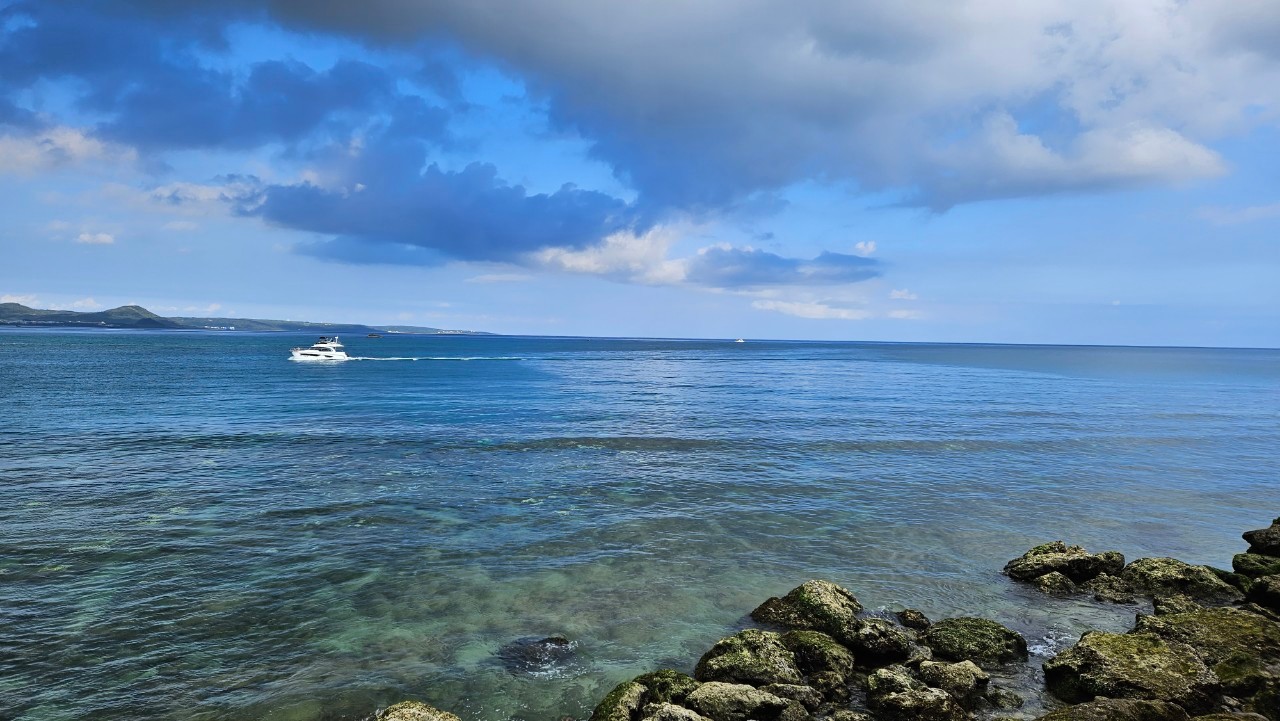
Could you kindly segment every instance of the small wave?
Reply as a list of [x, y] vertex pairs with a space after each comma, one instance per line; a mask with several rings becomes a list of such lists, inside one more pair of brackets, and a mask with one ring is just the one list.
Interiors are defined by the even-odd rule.
[[494, 357], [486, 356], [473, 356], [469, 357], [352, 357], [347, 360], [360, 361], [482, 361], [486, 360], [497, 361], [514, 361], [525, 360], [521, 357], [507, 356], [498, 356]]
[[1056, 656], [1059, 651], [1073, 643], [1075, 636], [1064, 632], [1051, 630], [1042, 637], [1028, 644], [1028, 652], [1034, 656], [1046, 658]]

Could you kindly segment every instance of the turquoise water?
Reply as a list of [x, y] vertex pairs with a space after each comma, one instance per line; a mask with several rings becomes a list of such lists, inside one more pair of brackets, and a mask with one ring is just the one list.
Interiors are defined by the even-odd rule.
[[[687, 670], [712, 642], [739, 627], [753, 606], [814, 576], [838, 581], [873, 608], [917, 607], [933, 617], [980, 613], [1007, 622], [1047, 654], [1087, 626], [1125, 627], [1135, 609], [1047, 599], [1007, 582], [998, 569], [1032, 544], [1060, 537], [1089, 547], [1223, 565], [1243, 546], [1238, 534], [1280, 514], [1280, 351], [395, 336], [345, 339], [353, 356], [421, 359], [304, 364], [286, 361], [288, 347], [311, 338], [248, 334], [2, 331], [0, 349], [0, 719], [357, 719], [403, 697], [423, 698], [473, 721], [581, 719], [614, 682], [664, 664]], [[545, 674], [512, 673], [494, 655], [514, 639], [556, 634], [575, 640], [575, 658]]]

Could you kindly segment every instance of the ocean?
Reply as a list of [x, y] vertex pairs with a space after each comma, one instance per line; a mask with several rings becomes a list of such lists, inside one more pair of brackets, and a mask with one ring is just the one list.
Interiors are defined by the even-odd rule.
[[[1280, 350], [1259, 350], [387, 335], [343, 338], [355, 361], [331, 364], [290, 363], [287, 349], [313, 338], [282, 334], [4, 330], [0, 343], [0, 718], [28, 721], [75, 719], [360, 719], [399, 699], [420, 698], [472, 721], [583, 719], [615, 682], [666, 665], [686, 672], [715, 640], [744, 626], [752, 607], [813, 577], [840, 582], [876, 613], [914, 607], [933, 617], [983, 614], [1025, 633], [1040, 661], [1090, 627], [1127, 629], [1137, 608], [1046, 597], [999, 574], [1004, 563], [1037, 543], [1060, 538], [1090, 548], [1224, 566], [1245, 547], [1238, 534], [1280, 516]], [[573, 641], [571, 657], [545, 668], [511, 668], [499, 651], [513, 641], [556, 635]]]

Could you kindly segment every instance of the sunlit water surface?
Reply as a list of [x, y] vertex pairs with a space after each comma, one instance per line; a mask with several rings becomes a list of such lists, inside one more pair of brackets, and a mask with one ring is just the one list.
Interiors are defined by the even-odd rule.
[[[1049, 654], [1087, 627], [1126, 628], [1135, 609], [1048, 599], [1009, 582], [998, 569], [1032, 544], [1056, 538], [1135, 556], [1166, 555], [1223, 566], [1243, 547], [1238, 534], [1280, 515], [1280, 351], [395, 336], [345, 339], [353, 356], [410, 360], [307, 364], [285, 360], [299, 336], [242, 334], [4, 331], [0, 344], [0, 717], [20, 719], [359, 719], [394, 701], [416, 696], [476, 721], [581, 719], [614, 682], [663, 665], [688, 671], [710, 643], [742, 626], [751, 607], [814, 576], [850, 587], [872, 609], [916, 607], [933, 617], [981, 613], [1024, 632], [1040, 654]], [[546, 674], [512, 673], [494, 655], [511, 640], [555, 634], [577, 642], [574, 659]]]

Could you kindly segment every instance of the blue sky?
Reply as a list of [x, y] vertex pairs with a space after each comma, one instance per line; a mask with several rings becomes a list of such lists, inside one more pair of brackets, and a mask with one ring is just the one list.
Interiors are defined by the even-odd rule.
[[878, 340], [1280, 346], [1280, 44], [1280, 4], [1259, 1], [993, 2], [614, 3], [370, 2], [0, 2], [0, 299], [41, 307], [95, 309], [136, 302], [158, 312], [424, 325], [534, 334]]

